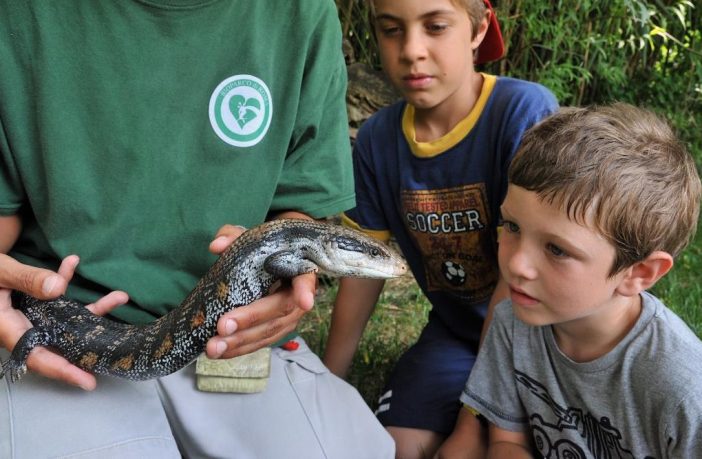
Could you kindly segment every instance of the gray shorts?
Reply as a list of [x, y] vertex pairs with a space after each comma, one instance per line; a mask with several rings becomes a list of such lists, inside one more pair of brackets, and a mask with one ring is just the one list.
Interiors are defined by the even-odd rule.
[[[296, 351], [272, 350], [271, 374], [266, 391], [253, 394], [227, 394], [199, 392], [195, 388], [194, 364], [159, 380], [136, 382], [100, 376], [96, 391], [87, 392], [28, 373], [16, 384], [0, 379], [0, 458], [34, 459], [51, 457], [108, 458], [256, 458], [394, 458], [394, 444], [355, 389], [329, 372], [301, 338], [296, 338], [301, 346]], [[8, 359], [7, 350], [0, 349], [0, 360]]]

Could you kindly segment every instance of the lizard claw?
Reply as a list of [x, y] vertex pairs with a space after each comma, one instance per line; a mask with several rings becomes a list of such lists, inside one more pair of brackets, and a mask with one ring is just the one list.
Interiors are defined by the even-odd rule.
[[22, 376], [26, 373], [27, 367], [25, 363], [18, 363], [12, 359], [8, 359], [7, 361], [3, 362], [0, 371], [0, 380], [7, 374], [11, 382], [14, 383], [20, 380]]

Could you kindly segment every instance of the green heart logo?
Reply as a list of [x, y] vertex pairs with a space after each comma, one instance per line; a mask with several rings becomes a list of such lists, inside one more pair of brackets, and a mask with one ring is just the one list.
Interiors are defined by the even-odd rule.
[[271, 93], [265, 82], [256, 76], [242, 74], [228, 77], [218, 84], [210, 97], [208, 113], [211, 125], [217, 136], [227, 144], [237, 147], [251, 147], [262, 141], [271, 125], [273, 106], [273, 101]]
[[252, 120], [259, 116], [261, 109], [259, 101], [254, 98], [248, 98], [248, 99], [241, 95], [233, 95], [230, 100], [229, 105], [231, 112], [240, 128], [242, 128]]

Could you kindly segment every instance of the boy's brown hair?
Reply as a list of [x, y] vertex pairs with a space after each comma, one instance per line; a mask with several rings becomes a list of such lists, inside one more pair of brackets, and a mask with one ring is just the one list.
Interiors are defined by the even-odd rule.
[[477, 31], [488, 10], [486, 5], [483, 0], [449, 0], [454, 4], [465, 9], [470, 19], [474, 36]]
[[[504, 55], [505, 49], [501, 30], [490, 0], [449, 0], [450, 2], [466, 11], [470, 20], [473, 33], [473, 38], [475, 38], [481, 22], [489, 11], [488, 19], [489, 23], [488, 30], [478, 50], [475, 60], [475, 64], [482, 64], [500, 59]], [[374, 22], [376, 14], [374, 0], [368, 0], [370, 8], [370, 13], [371, 21]]]
[[[481, 22], [485, 17], [488, 8], [483, 0], [448, 0], [458, 7], [465, 9], [469, 16], [474, 34], [475, 34]], [[375, 4], [374, 0], [370, 0], [368, 1], [371, 11], [371, 18], [375, 17]]]
[[668, 124], [649, 111], [626, 104], [617, 103], [610, 106], [595, 106], [584, 108], [563, 108], [528, 130], [510, 167], [508, 179], [511, 184], [536, 192], [541, 199], [562, 208], [571, 219], [581, 224], [593, 225], [617, 250], [610, 276], [614, 275], [658, 250], [677, 256], [694, 237], [700, 210], [701, 183], [693, 158], [678, 140]]

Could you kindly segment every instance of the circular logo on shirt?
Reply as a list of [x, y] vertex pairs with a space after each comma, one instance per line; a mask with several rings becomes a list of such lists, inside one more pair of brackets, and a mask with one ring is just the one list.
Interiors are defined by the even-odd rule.
[[209, 116], [212, 127], [216, 134], [225, 142], [231, 145], [241, 147], [247, 147], [255, 145], [260, 142], [265, 135], [270, 125], [272, 112], [272, 101], [270, 91], [266, 84], [260, 79], [251, 75], [235, 75], [224, 80], [215, 88], [210, 99], [209, 108]]

